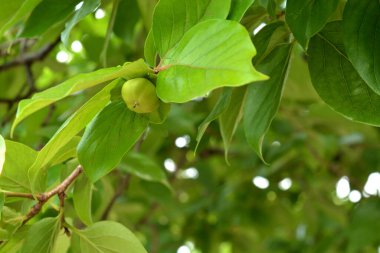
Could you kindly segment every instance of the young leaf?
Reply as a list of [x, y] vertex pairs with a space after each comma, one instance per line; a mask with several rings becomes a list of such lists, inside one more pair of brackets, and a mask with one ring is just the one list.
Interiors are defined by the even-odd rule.
[[225, 158], [228, 162], [228, 155], [229, 147], [234, 135], [242, 117], [244, 101], [246, 96], [247, 87], [245, 86], [233, 90], [231, 97], [231, 100], [228, 107], [221, 115], [219, 119], [220, 130], [223, 141], [225, 152]]
[[73, 244], [75, 252], [88, 253], [113, 253], [117, 252], [140, 253], [147, 253], [146, 251], [140, 242], [131, 231], [122, 225], [118, 223], [111, 221], [103, 221], [95, 223], [87, 228], [83, 230], [73, 230]]
[[20, 143], [10, 141], [6, 140], [6, 146], [5, 161], [2, 172], [0, 175], [0, 189], [4, 190], [16, 192], [30, 193], [31, 189], [29, 180], [28, 175], [28, 170], [35, 160], [37, 155], [37, 152], [25, 145]]
[[0, 176], [3, 169], [3, 167], [5, 160], [6, 147], [4, 138], [0, 135]]
[[309, 56], [309, 68], [313, 85], [320, 97], [333, 109], [348, 118], [352, 120], [364, 123], [371, 125], [380, 126], [380, 116], [377, 109], [380, 108], [380, 96], [373, 92], [361, 78], [347, 58], [343, 47], [342, 34], [342, 26], [341, 22], [337, 21], [328, 24], [325, 29], [311, 39], [308, 52]]
[[232, 92], [232, 88], [226, 87], [223, 91], [214, 107], [207, 117], [205, 118], [199, 126], [198, 129], [197, 138], [196, 136], [197, 146], [199, 144], [207, 128], [210, 123], [218, 118], [229, 106], [231, 98]]
[[326, 23], [331, 15], [336, 9], [340, 0], [288, 0], [286, 6], [286, 21], [298, 42], [306, 49], [310, 38], [323, 28]]
[[86, 129], [81, 141], [78, 146], [78, 158], [80, 163], [83, 167], [86, 174], [93, 183], [108, 173], [118, 165], [125, 154], [132, 147], [142, 134], [148, 125], [148, 118], [143, 114], [134, 113], [128, 109], [123, 101], [115, 101], [110, 104], [102, 111], [97, 115]]
[[110, 100], [110, 92], [122, 79], [117, 79], [109, 84], [89, 100], [69, 118], [64, 123], [44, 147], [38, 152], [37, 159], [29, 170], [29, 175], [33, 191], [45, 191], [43, 183], [40, 179], [43, 178], [46, 171], [46, 167], [60, 152], [81, 130], [87, 126], [96, 115], [98, 113], [103, 109]]
[[33, 11], [26, 22], [24, 29], [19, 37], [31, 37], [40, 35], [56, 23], [62, 20], [67, 17], [70, 13], [74, 11], [75, 5], [79, 3], [80, 0], [68, 0], [64, 1], [58, 0], [43, 0]]
[[371, 0], [352, 0], [348, 1], [344, 10], [343, 25], [344, 43], [347, 54], [353, 65], [364, 81], [378, 94], [380, 94], [380, 14], [380, 2]]
[[45, 218], [33, 224], [30, 228], [28, 233], [26, 237], [20, 253], [26, 253], [35, 252], [44, 253], [48, 253], [52, 252], [58, 234], [60, 229], [60, 216], [53, 218], [54, 217]]
[[62, 32], [61, 37], [62, 42], [67, 46], [69, 41], [69, 37], [70, 33], [74, 26], [89, 14], [96, 10], [102, 1], [98, 0], [83, 0], [83, 4], [79, 10], [77, 10], [73, 17], [66, 23], [65, 30]]
[[232, 0], [231, 3], [231, 9], [228, 16], [228, 19], [232, 20], [239, 21], [241, 20], [245, 13], [248, 9], [254, 2], [254, 0]]
[[12, 126], [12, 133], [17, 125], [24, 119], [33, 113], [49, 105], [74, 93], [114, 79], [121, 77], [128, 79], [143, 76], [149, 72], [149, 69], [142, 59], [138, 61], [127, 63], [121, 66], [102, 69], [89, 73], [79, 74], [69, 79], [58, 85], [34, 95], [32, 98], [23, 100], [19, 103], [15, 120]]
[[176, 47], [169, 51], [158, 67], [162, 71], [158, 74], [157, 87], [157, 95], [165, 102], [170, 102], [183, 103], [200, 96], [204, 96], [208, 92], [219, 87], [228, 86], [240, 86], [255, 81], [264, 80], [268, 78], [254, 69], [251, 62], [252, 58], [256, 53], [256, 51], [245, 28], [235, 21], [217, 20], [210, 20], [199, 23], [189, 30], [183, 37]]
[[292, 46], [289, 44], [282, 44], [275, 48], [257, 65], [257, 69], [271, 77], [269, 80], [254, 84], [249, 85], [248, 88], [247, 95], [244, 107], [244, 128], [247, 140], [264, 163], [265, 161], [262, 152], [262, 145], [264, 137], [269, 128], [271, 123], [277, 112], [280, 102], [287, 73]]
[[160, 56], [164, 57], [167, 52], [177, 44], [186, 32], [189, 29], [199, 22], [209, 19], [217, 19], [215, 18], [223, 19], [227, 17], [230, 7], [230, 0], [222, 0], [224, 1], [216, 0], [160, 0], [155, 9], [153, 16], [153, 21], [152, 28], [154, 40], [157, 49]]
[[123, 159], [123, 163], [121, 164], [121, 168], [126, 171], [142, 179], [149, 181], [154, 181], [163, 183], [168, 185], [167, 179], [162, 167], [160, 166], [152, 159], [150, 157], [140, 153], [131, 152]]
[[84, 224], [88, 225], [92, 224], [92, 214], [91, 210], [92, 210], [91, 206], [92, 202], [92, 192], [93, 184], [88, 179], [85, 175], [81, 175], [76, 181], [74, 185], [73, 196], [73, 202], [75, 210], [78, 216]]

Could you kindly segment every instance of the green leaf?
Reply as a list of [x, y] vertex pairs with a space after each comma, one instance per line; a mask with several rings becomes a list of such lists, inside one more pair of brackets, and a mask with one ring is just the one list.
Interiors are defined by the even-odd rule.
[[81, 137], [77, 136], [74, 136], [70, 141], [61, 148], [60, 148], [58, 153], [52, 158], [51, 159], [48, 166], [51, 167], [62, 163], [72, 158], [74, 158], [77, 156], [77, 152], [76, 149], [78, 144], [79, 144]]
[[259, 71], [261, 71], [271, 77], [269, 80], [254, 84], [248, 85], [247, 96], [244, 107], [244, 128], [246, 137], [248, 142], [264, 163], [265, 161], [262, 152], [262, 145], [264, 137], [270, 126], [270, 125], [278, 110], [283, 91], [284, 85], [286, 79], [291, 52], [292, 48], [292, 44], [283, 44], [276, 47], [256, 66]]
[[23, 100], [19, 103], [15, 121], [12, 126], [12, 133], [17, 125], [24, 119], [33, 113], [49, 105], [74, 93], [114, 79], [121, 77], [129, 79], [143, 76], [149, 72], [149, 70], [143, 60], [139, 60], [134, 62], [124, 64], [123, 66], [102, 69], [89, 73], [79, 74], [69, 79], [58, 85], [34, 95], [32, 98]]
[[308, 52], [309, 56], [309, 69], [313, 85], [320, 97], [333, 109], [351, 120], [365, 123], [371, 125], [380, 126], [380, 116], [377, 109], [380, 108], [380, 96], [373, 92], [361, 78], [345, 55], [342, 39], [342, 26], [341, 22], [337, 21], [328, 24], [325, 29], [311, 39]]
[[91, 121], [107, 104], [110, 100], [111, 95], [110, 94], [111, 90], [121, 82], [121, 79], [117, 79], [109, 84], [89, 100], [70, 117], [63, 124], [45, 146], [38, 152], [37, 159], [29, 170], [29, 175], [32, 186], [33, 192], [38, 191], [44, 191], [45, 187], [43, 183], [40, 179], [44, 178], [48, 164], [53, 162], [57, 155], [61, 155], [65, 150], [65, 146], [84, 128], [88, 125]]
[[373, 245], [377, 244], [380, 240], [380, 234], [378, 233], [380, 226], [380, 214], [379, 210], [380, 206], [379, 202], [374, 199], [370, 199], [363, 202], [353, 209], [352, 216], [352, 220], [347, 229], [349, 242], [348, 249], [348, 253], [360, 252], [360, 250], [369, 245]]
[[148, 119], [145, 115], [132, 112], [128, 109], [123, 101], [115, 101], [110, 104], [102, 111], [97, 115], [86, 129], [81, 141], [78, 146], [78, 158], [80, 163], [83, 167], [86, 174], [93, 183], [108, 173], [118, 165], [125, 154], [136, 142], [145, 130], [148, 124]]
[[144, 48], [144, 56], [148, 64], [153, 67], [156, 66], [157, 51], [155, 46], [154, 41], [152, 30], [150, 30], [145, 41]]
[[79, 0], [68, 0], [64, 1], [58, 0], [43, 0], [33, 11], [26, 22], [25, 26], [19, 37], [31, 37], [40, 35], [55, 24], [64, 19], [71, 13], [73, 12], [76, 4], [78, 4]]
[[364, 81], [378, 94], [380, 94], [380, 2], [375, 0], [352, 0], [348, 1], [344, 10], [343, 23], [343, 27], [344, 43], [347, 54], [353, 65]]
[[0, 29], [1, 29], [3, 25], [7, 23], [14, 15], [21, 6], [23, 4], [24, 0], [16, 0], [12, 1], [0, 1], [0, 9], [2, 10], [2, 14], [0, 17]]
[[80, 9], [76, 11], [73, 17], [66, 23], [64, 31], [61, 34], [61, 39], [63, 43], [63, 44], [67, 46], [69, 42], [69, 37], [70, 33], [74, 26], [89, 14], [96, 10], [99, 6], [101, 2], [100, 0], [83, 0], [83, 4]]
[[0, 176], [3, 169], [3, 167], [5, 160], [6, 146], [4, 138], [0, 135]]
[[28, 231], [29, 229], [30, 228], [26, 225], [23, 226], [17, 230], [7, 242], [2, 243], [0, 249], [0, 253], [19, 253]]
[[253, 39], [253, 42], [257, 50], [257, 54], [254, 59], [254, 66], [261, 61], [276, 47], [281, 44], [289, 43], [290, 32], [286, 27], [284, 22], [280, 21], [281, 22], [275, 22], [265, 26]]
[[148, 156], [143, 154], [134, 152], [130, 152], [123, 160], [121, 167], [124, 171], [128, 172], [142, 179], [149, 181], [153, 181], [160, 182], [164, 184], [168, 184], [167, 180], [166, 175], [163, 170], [162, 166], [158, 165], [155, 161]]
[[84, 253], [113, 253], [117, 252], [140, 253], [146, 253], [146, 251], [142, 245], [132, 232], [121, 224], [111, 221], [103, 221], [95, 223], [87, 228], [83, 230], [73, 230], [74, 251]]
[[15, 13], [13, 13], [12, 18], [7, 21], [0, 29], [0, 36], [3, 36], [4, 32], [7, 30], [22, 19], [23, 18], [37, 6], [41, 1], [42, 0], [25, 0], [19, 8], [16, 9]]
[[124, 41], [129, 44], [133, 42], [134, 38], [135, 31], [135, 27], [140, 18], [140, 13], [138, 5], [136, 0], [121, 0], [118, 7], [113, 28], [114, 33]]
[[60, 229], [60, 216], [53, 218], [51, 217], [40, 220], [32, 225], [26, 237], [22, 248], [20, 253], [28, 253], [32, 252], [45, 253], [49, 253], [53, 250], [56, 239]]
[[6, 146], [5, 161], [2, 172], [0, 176], [0, 187], [2, 190], [16, 192], [30, 193], [31, 189], [29, 180], [28, 175], [28, 170], [35, 160], [37, 155], [37, 152], [25, 145], [20, 143], [10, 141], [6, 140]]
[[243, 114], [243, 107], [246, 95], [247, 87], [245, 86], [233, 90], [231, 97], [231, 100], [227, 109], [223, 112], [219, 118], [220, 131], [223, 141], [225, 153], [225, 158], [228, 163], [228, 157], [229, 147]]
[[218, 18], [223, 19], [227, 17], [230, 7], [230, 0], [222, 0], [224, 1], [216, 0], [160, 0], [155, 9], [153, 16], [152, 30], [155, 44], [159, 54], [162, 58], [166, 58], [166, 53], [177, 44], [188, 30], [196, 24], [201, 21]]
[[217, 20], [209, 20], [200, 23], [189, 30], [183, 37], [176, 47], [171, 50], [162, 60], [158, 69], [162, 71], [158, 74], [157, 87], [157, 95], [165, 102], [172, 102], [183, 103], [200, 96], [204, 96], [208, 92], [214, 89], [225, 86], [240, 86], [255, 81], [264, 80], [268, 78], [254, 69], [251, 62], [252, 58], [256, 53], [256, 51], [245, 28], [235, 21]]
[[73, 204], [76, 212], [78, 216], [84, 224], [88, 225], [92, 224], [92, 210], [91, 206], [92, 202], [92, 192], [93, 184], [88, 179], [85, 175], [81, 175], [76, 181], [74, 185], [73, 198]]
[[297, 0], [288, 0], [286, 6], [286, 21], [298, 42], [306, 49], [308, 44], [309, 39], [322, 29], [325, 25], [331, 15], [336, 9], [340, 0], [305, 0], [301, 1]]
[[211, 122], [215, 120], [227, 109], [230, 104], [231, 97], [232, 93], [232, 88], [224, 88], [224, 89], [214, 107], [207, 117], [205, 118], [199, 126], [198, 129], [197, 138], [196, 136], [197, 146], [199, 144], [207, 128]]
[[3, 192], [0, 192], [0, 220], [1, 220], [3, 205], [4, 207], [5, 197], [5, 196]]
[[228, 19], [233, 20], [240, 21], [248, 9], [254, 2], [254, 0], [232, 0], [231, 3], [231, 9], [228, 16]]

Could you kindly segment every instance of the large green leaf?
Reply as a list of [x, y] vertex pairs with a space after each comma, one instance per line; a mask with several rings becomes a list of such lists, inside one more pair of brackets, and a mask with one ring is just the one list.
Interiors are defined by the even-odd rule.
[[230, 7], [230, 0], [222, 0], [224, 1], [216, 0], [160, 0], [155, 9], [153, 16], [152, 30], [155, 44], [159, 54], [162, 58], [166, 58], [166, 53], [177, 44], [186, 32], [186, 31], [199, 22], [204, 20], [218, 18], [223, 19], [227, 17]]
[[19, 104], [16, 117], [12, 127], [12, 133], [17, 125], [24, 119], [33, 113], [47, 106], [72, 94], [81, 90], [89, 88], [101, 83], [120, 77], [126, 78], [127, 79], [144, 76], [149, 70], [143, 60], [138, 60], [138, 61], [127, 63], [121, 66], [102, 69], [89, 73], [79, 74], [58, 85], [39, 93], [35, 94], [32, 98], [23, 100]]
[[30, 193], [31, 189], [30, 184], [28, 176], [28, 170], [35, 160], [38, 153], [24, 144], [6, 140], [6, 146], [5, 161], [2, 172], [0, 175], [0, 189], [6, 191]]
[[228, 19], [233, 20], [240, 21], [248, 9], [254, 2], [254, 0], [232, 0], [231, 3], [231, 8], [230, 12], [228, 16]]
[[149, 120], [147, 116], [130, 111], [126, 106], [124, 102], [119, 100], [111, 103], [102, 111], [97, 115], [86, 129], [78, 148], [78, 158], [80, 163], [83, 167], [86, 174], [93, 183], [108, 173], [118, 165], [125, 154], [136, 142], [142, 134], [146, 128]]
[[183, 37], [176, 47], [169, 51], [160, 63], [157, 84], [157, 95], [165, 102], [173, 102], [182, 103], [203, 95], [216, 88], [226, 86], [240, 86], [255, 81], [266, 80], [266, 76], [256, 71], [253, 67], [251, 61], [256, 52], [246, 29], [238, 23], [234, 21], [218, 20], [210, 20], [199, 23], [189, 30]]
[[242, 118], [243, 112], [243, 107], [246, 96], [247, 87], [245, 86], [233, 90], [231, 97], [231, 100], [227, 109], [223, 112], [219, 118], [219, 122], [221, 135], [223, 140], [226, 161], [228, 161], [228, 155], [230, 144], [232, 140], [236, 130]]
[[81, 0], [68, 0], [64, 1], [58, 0], [43, 0], [33, 11], [26, 22], [25, 26], [20, 36], [21, 37], [31, 37], [35, 36], [40, 35], [55, 24], [60, 21], [67, 17], [68, 15], [74, 11], [74, 7]]
[[353, 65], [364, 81], [378, 94], [380, 94], [380, 2], [375, 0], [351, 0], [348, 1], [344, 10], [343, 25], [344, 43], [347, 54]]
[[111, 221], [103, 221], [95, 223], [87, 228], [83, 230], [73, 230], [73, 246], [75, 252], [88, 253], [113, 253], [117, 252], [140, 253], [146, 253], [146, 251], [140, 242], [131, 231], [122, 225], [118, 223]]
[[96, 10], [99, 6], [101, 2], [100, 0], [83, 0], [83, 4], [79, 10], [77, 10], [73, 17], [67, 22], [64, 30], [61, 35], [61, 39], [63, 43], [67, 46], [69, 42], [69, 37], [70, 33], [74, 26], [89, 14]]
[[53, 218], [54, 217], [45, 218], [33, 224], [29, 230], [22, 248], [20, 253], [29, 253], [33, 252], [44, 253], [48, 253], [52, 252], [58, 234], [61, 226], [60, 221], [60, 216]]
[[263, 161], [265, 161], [262, 152], [262, 145], [265, 135], [269, 128], [271, 123], [277, 112], [282, 95], [284, 84], [285, 83], [292, 46], [289, 44], [284, 44], [275, 48], [257, 65], [257, 69], [271, 77], [269, 80], [254, 84], [249, 85], [246, 100], [244, 107], [244, 129], [248, 142]]
[[15, 11], [12, 16], [0, 29], [0, 36], [3, 36], [4, 32], [10, 28], [12, 26], [18, 22], [23, 18], [37, 6], [41, 1], [42, 0], [26, 0], [18, 7], [20, 8], [15, 9]]
[[4, 138], [0, 135], [0, 176], [3, 169], [3, 167], [5, 160], [6, 146]]
[[217, 102], [210, 113], [208, 115], [202, 122], [199, 126], [198, 129], [197, 138], [196, 136], [197, 145], [199, 144], [204, 134], [204, 133], [211, 122], [217, 119], [229, 106], [231, 98], [232, 92], [232, 88], [226, 88], [224, 89]]
[[44, 174], [46, 174], [46, 167], [65, 147], [80, 131], [88, 125], [91, 121], [107, 104], [110, 100], [111, 95], [110, 91], [122, 80], [118, 79], [109, 84], [89, 100], [70, 117], [63, 124], [45, 146], [38, 152], [37, 159], [29, 170], [29, 175], [33, 191], [44, 191], [45, 189], [44, 183], [40, 179], [44, 178]]
[[286, 21], [293, 33], [298, 42], [306, 49], [310, 38], [323, 28], [326, 23], [331, 15], [336, 9], [340, 0], [288, 0], [286, 6]]
[[331, 107], [336, 111], [342, 114], [346, 117], [352, 120], [376, 126], [380, 126], [380, 116], [377, 109], [380, 108], [380, 96], [373, 92], [361, 78], [345, 55], [342, 38], [342, 26], [341, 22], [337, 21], [328, 24], [325, 29], [311, 39], [308, 52], [309, 56], [309, 68], [313, 85], [320, 97]]
[[123, 163], [121, 164], [121, 168], [126, 171], [138, 177], [148, 181], [153, 181], [160, 182], [164, 184], [168, 184], [166, 176], [162, 167], [158, 164], [150, 157], [143, 154], [134, 152], [129, 152], [123, 160]]
[[73, 196], [73, 202], [75, 210], [78, 216], [84, 224], [88, 225], [92, 224], [92, 214], [91, 210], [92, 210], [91, 206], [92, 202], [92, 193], [93, 185], [90, 181], [86, 176], [87, 175], [81, 175], [76, 181], [74, 185]]

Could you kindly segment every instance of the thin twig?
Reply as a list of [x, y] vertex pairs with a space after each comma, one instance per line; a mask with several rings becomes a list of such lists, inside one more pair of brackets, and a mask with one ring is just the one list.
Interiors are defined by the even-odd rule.
[[52, 197], [56, 195], [58, 195], [60, 200], [60, 208], [63, 208], [65, 195], [65, 192], [69, 186], [73, 183], [78, 176], [82, 173], [83, 169], [81, 165], [79, 165], [68, 177], [57, 186], [51, 190], [47, 192], [41, 194], [37, 194], [36, 197], [38, 201], [29, 211], [23, 221], [23, 225], [24, 224], [40, 212], [44, 204]]
[[35, 199], [33, 195], [30, 193], [26, 193], [10, 192], [4, 192], [5, 196], [8, 197], [12, 197], [27, 198], [35, 200], [33, 199]]
[[126, 174], [120, 181], [116, 190], [109, 203], [108, 204], [101, 217], [101, 220], [105, 220], [107, 219], [110, 212], [117, 199], [122, 195], [124, 191], [128, 189], [129, 184], [131, 177], [131, 175], [130, 174]]
[[23, 55], [3, 64], [4, 65], [0, 65], [0, 71], [1, 71], [14, 67], [21, 65], [29, 64], [34, 62], [43, 60], [55, 47], [60, 41], [60, 38], [58, 38], [51, 43], [41, 48], [39, 51]]

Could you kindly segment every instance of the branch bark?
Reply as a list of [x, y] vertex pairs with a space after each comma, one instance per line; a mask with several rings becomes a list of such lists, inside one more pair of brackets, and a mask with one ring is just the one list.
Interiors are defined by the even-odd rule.
[[43, 60], [55, 47], [60, 41], [60, 38], [58, 38], [51, 43], [41, 48], [39, 51], [23, 55], [3, 64], [4, 65], [0, 65], [0, 72], [7, 69], [21, 65], [30, 64], [34, 62]]
[[[26, 215], [23, 221], [23, 225], [27, 222], [41, 211], [41, 209], [46, 202], [51, 198], [57, 194], [60, 200], [60, 208], [63, 208], [64, 202], [65, 192], [69, 186], [73, 183], [78, 176], [82, 173], [83, 169], [81, 165], [79, 165], [68, 177], [57, 186], [51, 190], [47, 192], [40, 194], [39, 193], [36, 197], [38, 201], [29, 211]], [[25, 197], [30, 198], [30, 195], [26, 194]], [[20, 197], [20, 195], [17, 196]], [[15, 195], [14, 193], [13, 196]]]

